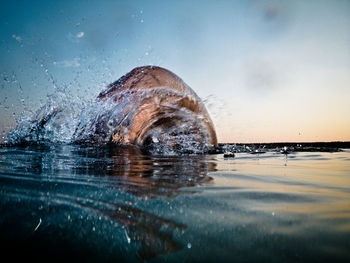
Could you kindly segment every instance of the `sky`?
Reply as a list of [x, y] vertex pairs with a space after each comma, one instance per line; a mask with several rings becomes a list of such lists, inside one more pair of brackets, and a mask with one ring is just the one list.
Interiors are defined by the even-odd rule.
[[202, 1], [146, 1], [3, 1], [0, 13], [0, 131], [4, 134], [15, 126], [15, 119], [25, 111], [34, 111], [44, 104], [50, 94], [63, 89], [71, 96], [87, 100], [95, 98], [103, 88], [135, 67], [145, 65], [155, 65], [167, 68], [183, 79], [204, 101], [215, 125], [219, 142], [298, 142], [321, 141], [350, 141], [350, 0], [280, 1], [275, 0], [259, 1], [226, 1], [222, 0]]

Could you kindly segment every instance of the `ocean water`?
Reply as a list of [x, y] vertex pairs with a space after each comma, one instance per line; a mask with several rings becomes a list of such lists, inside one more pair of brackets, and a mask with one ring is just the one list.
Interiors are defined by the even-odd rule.
[[0, 147], [0, 249], [4, 259], [8, 256], [13, 260], [24, 258], [38, 261], [113, 262], [335, 262], [350, 262], [350, 152], [347, 148], [337, 152], [292, 152], [287, 155], [271, 150], [261, 154], [239, 153], [233, 158], [224, 158], [223, 154], [166, 156], [144, 155], [137, 147], [89, 146], [51, 143], [39, 145]]

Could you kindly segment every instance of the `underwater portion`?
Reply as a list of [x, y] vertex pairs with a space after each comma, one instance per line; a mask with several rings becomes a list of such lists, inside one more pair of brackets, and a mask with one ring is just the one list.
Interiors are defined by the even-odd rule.
[[[136, 146], [125, 147], [110, 145], [95, 146], [59, 144], [47, 144], [7, 147], [0, 147], [0, 251], [4, 257], [9, 256], [15, 260], [23, 257], [40, 261], [67, 260], [113, 262], [235, 262], [346, 262], [350, 260], [350, 152], [346, 149], [308, 152], [291, 150], [286, 154], [283, 149], [267, 149], [256, 151], [238, 151], [248, 147], [236, 145], [235, 157], [226, 157], [222, 154], [206, 155], [190, 155], [186, 154], [173, 156], [145, 155]], [[226, 151], [234, 149], [232, 145], [221, 145]]]

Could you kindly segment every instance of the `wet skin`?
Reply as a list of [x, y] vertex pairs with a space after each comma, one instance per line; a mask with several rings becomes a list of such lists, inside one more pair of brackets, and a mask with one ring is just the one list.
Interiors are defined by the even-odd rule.
[[[186, 83], [173, 73], [166, 69], [159, 67], [151, 66], [137, 67], [115, 82], [111, 84], [102, 92], [98, 95], [98, 100], [108, 103], [120, 103], [127, 99], [131, 105], [125, 108], [123, 117], [114, 124], [114, 129], [111, 141], [115, 143], [125, 145], [132, 144], [141, 146], [149, 143], [155, 128], [161, 127], [163, 133], [169, 133], [175, 139], [166, 139], [176, 146], [176, 134], [194, 134], [194, 136], [200, 143], [207, 144], [213, 147], [217, 147], [217, 138], [213, 123], [208, 113], [200, 99], [190, 87]], [[100, 127], [107, 127], [102, 117], [97, 125]], [[180, 127], [183, 122], [186, 122], [186, 127]], [[149, 91], [150, 96], [143, 96]], [[162, 140], [161, 135], [158, 139]]]

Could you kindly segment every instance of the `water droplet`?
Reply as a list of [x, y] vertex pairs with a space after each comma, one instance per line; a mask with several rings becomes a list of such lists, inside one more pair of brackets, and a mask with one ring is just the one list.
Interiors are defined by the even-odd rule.
[[125, 234], [128, 244], [132, 243], [131, 242], [131, 239], [128, 234], [126, 230], [124, 229]]
[[84, 32], [78, 32], [76, 35], [77, 38], [81, 38], [84, 37]]
[[191, 243], [188, 243], [187, 246], [188, 249], [191, 249], [192, 246]]
[[145, 21], [142, 19], [139, 21], [142, 23]]
[[154, 136], [152, 136], [152, 140], [154, 143], [158, 143], [159, 142], [158, 138], [157, 138]]

